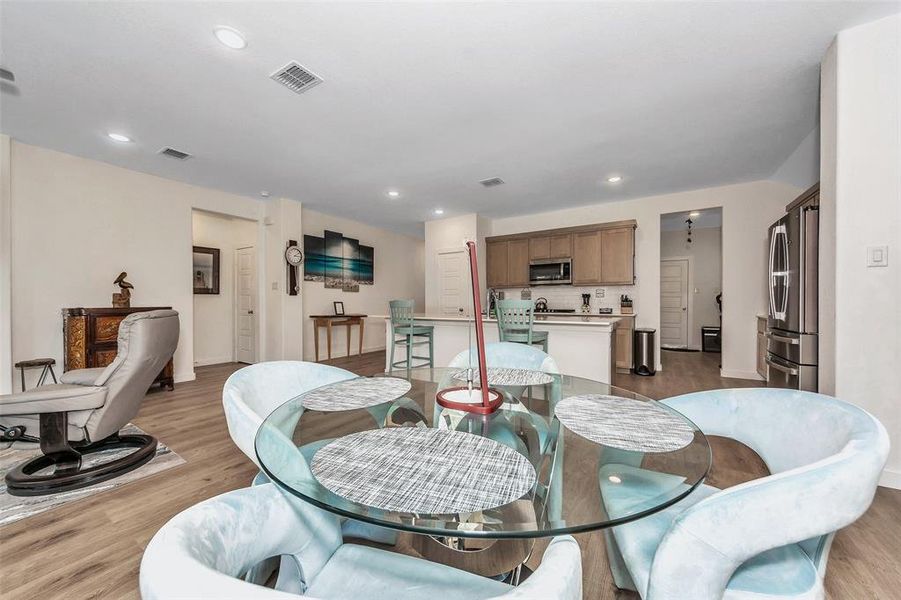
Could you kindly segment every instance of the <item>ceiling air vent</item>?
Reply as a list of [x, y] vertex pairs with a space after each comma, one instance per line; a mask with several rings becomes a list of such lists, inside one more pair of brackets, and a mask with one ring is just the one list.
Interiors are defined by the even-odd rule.
[[296, 62], [291, 62], [286, 65], [271, 75], [270, 77], [288, 88], [294, 92], [300, 94], [317, 85], [323, 81], [321, 78]]
[[495, 178], [490, 178], [482, 180], [478, 183], [486, 187], [492, 187], [504, 184], [505, 181], [498, 177], [493, 177]]
[[192, 155], [188, 153], [169, 147], [165, 147], [159, 151], [159, 155], [160, 154], [174, 158], [180, 160], [184, 160], [191, 157]]

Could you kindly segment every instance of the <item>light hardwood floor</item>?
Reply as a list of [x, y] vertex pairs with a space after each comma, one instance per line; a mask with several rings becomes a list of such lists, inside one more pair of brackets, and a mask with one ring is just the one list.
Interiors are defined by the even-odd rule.
[[[241, 365], [230, 364], [199, 368], [197, 381], [177, 385], [174, 392], [150, 392], [135, 423], [164, 441], [187, 461], [184, 465], [0, 528], [0, 599], [39, 599], [138, 598], [137, 577], [142, 551], [154, 533], [174, 514], [200, 501], [226, 491], [247, 486], [257, 470], [230, 441], [221, 407], [221, 389], [226, 377]], [[836, 536], [827, 577], [828, 597], [833, 600], [900, 597], [901, 584], [901, 492], [880, 487], [873, 505], [862, 519]], [[702, 389], [750, 384], [741, 380], [720, 380], [714, 355], [665, 353], [663, 357], [665, 369], [655, 377], [617, 376], [617, 384], [656, 398]], [[610, 580], [600, 533], [577, 535], [583, 551], [584, 597], [592, 599], [638, 598], [635, 594], [617, 591]], [[710, 480], [722, 487], [762, 475], [764, 468], [755, 454], [731, 442], [714, 439], [715, 468]], [[332, 363], [364, 375], [382, 371], [385, 355], [379, 352], [357, 357], [334, 359]], [[397, 550], [412, 553], [408, 539], [401, 539]], [[540, 546], [530, 562], [534, 566], [540, 560]]]

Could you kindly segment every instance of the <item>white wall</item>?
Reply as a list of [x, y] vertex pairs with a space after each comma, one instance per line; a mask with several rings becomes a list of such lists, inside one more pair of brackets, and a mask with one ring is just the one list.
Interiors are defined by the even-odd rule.
[[8, 136], [0, 134], [0, 395], [13, 392], [12, 383], [12, 331], [11, 308], [12, 301], [11, 288], [12, 243], [11, 238], [12, 229], [11, 216], [11, 192], [10, 161], [11, 141]]
[[253, 246], [257, 243], [258, 222], [195, 210], [192, 215], [193, 245], [220, 249], [220, 294], [197, 294], [193, 296], [194, 320], [193, 332], [195, 365], [217, 364], [234, 361], [235, 309], [235, 251], [239, 248]]
[[[723, 221], [723, 375], [756, 379], [756, 314], [766, 311], [766, 239], [768, 225], [784, 214], [784, 206], [797, 196], [801, 189], [771, 180], [746, 183], [581, 207], [531, 215], [493, 220], [492, 235], [511, 234], [535, 230], [632, 219], [637, 220], [635, 306], [637, 326], [659, 328], [660, 215], [666, 213], [718, 207], [722, 207]], [[657, 340], [659, 362], [659, 336]]]
[[775, 171], [768, 179], [786, 183], [806, 190], [820, 179], [820, 129], [818, 125], [803, 139], [799, 145]]
[[[302, 286], [303, 302], [303, 324], [296, 331], [303, 332], [305, 360], [314, 360], [313, 325], [308, 317], [312, 314], [333, 314], [333, 301], [343, 301], [346, 313], [361, 313], [371, 315], [387, 315], [388, 303], [391, 299], [413, 298], [419, 308], [425, 305], [424, 241], [420, 239], [374, 227], [355, 221], [304, 209], [303, 214], [303, 233], [322, 237], [324, 230], [340, 232], [347, 237], [358, 239], [360, 243], [374, 248], [374, 285], [359, 285], [359, 292], [345, 292], [339, 289], [326, 289], [323, 282], [304, 281]], [[363, 352], [385, 349], [385, 332], [384, 319], [366, 319]], [[346, 356], [347, 352], [345, 327], [340, 327], [332, 334], [332, 357]], [[325, 328], [320, 330], [320, 359], [326, 359]], [[358, 332], [355, 326], [352, 333], [351, 348], [355, 355], [358, 348]]]
[[[263, 291], [259, 305], [266, 311], [262, 329], [265, 336], [265, 359], [303, 360], [304, 356], [304, 338], [302, 334], [305, 319], [302, 288], [297, 295], [292, 296], [287, 293], [287, 267], [284, 255], [289, 239], [302, 245], [303, 233], [303, 212], [301, 203], [290, 199], [278, 198], [265, 202], [266, 241], [262, 255], [263, 264], [260, 270]], [[298, 268], [298, 278], [303, 271]]]
[[687, 243], [685, 231], [661, 231], [661, 259], [672, 258], [690, 258], [689, 278], [688, 335], [688, 344], [690, 349], [700, 349], [702, 345], [701, 334], [701, 326], [719, 326], [719, 315], [715, 298], [722, 290], [722, 230], [718, 227], [713, 228], [692, 228], [692, 243]]
[[438, 253], [450, 249], [465, 249], [465, 240], [476, 240], [480, 290], [483, 296], [486, 292], [486, 257], [485, 238], [491, 235], [491, 221], [474, 213], [425, 222], [424, 258], [425, 262], [425, 287], [424, 312], [435, 315], [440, 314], [440, 287], [438, 265]]
[[[192, 208], [212, 210], [252, 219], [258, 216], [261, 205], [259, 201], [156, 177], [13, 141], [11, 145], [12, 270], [12, 361], [44, 356], [54, 357], [62, 365], [63, 344], [61, 308], [70, 307], [110, 306], [114, 278], [124, 269], [135, 286], [131, 300], [134, 306], [171, 306], [180, 312], [181, 336], [175, 358], [175, 381], [193, 380], [193, 296], [191, 284]], [[34, 371], [30, 385], [38, 377]]]
[[[820, 317], [821, 330], [835, 341], [819, 351], [834, 353], [834, 389], [835, 396], [862, 406], [882, 421], [893, 439], [892, 449], [882, 483], [901, 488], [901, 308], [901, 139], [901, 16], [897, 15], [840, 32], [822, 64], [824, 107], [822, 124], [824, 144], [823, 185], [821, 192], [821, 220], [835, 239], [834, 288], [826, 290], [834, 295], [834, 319]], [[888, 246], [889, 266], [867, 268], [867, 247]]]

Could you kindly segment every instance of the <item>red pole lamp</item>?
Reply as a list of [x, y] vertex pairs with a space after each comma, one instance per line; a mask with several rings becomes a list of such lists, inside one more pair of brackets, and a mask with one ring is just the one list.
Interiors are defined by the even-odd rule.
[[476, 341], [478, 360], [479, 386], [475, 388], [472, 378], [472, 369], [468, 369], [468, 386], [450, 387], [439, 391], [436, 396], [436, 402], [443, 407], [456, 410], [485, 415], [491, 414], [503, 404], [503, 397], [500, 391], [488, 387], [484, 332], [478, 278], [476, 243], [468, 240], [466, 244], [469, 254], [475, 323]]

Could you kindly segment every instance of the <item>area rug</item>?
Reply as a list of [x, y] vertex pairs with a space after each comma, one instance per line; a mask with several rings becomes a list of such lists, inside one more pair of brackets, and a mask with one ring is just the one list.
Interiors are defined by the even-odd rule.
[[[42, 496], [26, 497], [13, 496], [7, 493], [5, 482], [0, 478], [0, 526], [9, 524], [70, 502], [94, 495], [160, 472], [185, 463], [185, 460], [162, 443], [158, 443], [156, 454], [152, 460], [139, 468], [119, 477], [84, 488], [67, 492]], [[19, 464], [40, 453], [37, 443], [21, 442], [0, 443], [0, 473], [4, 474]], [[133, 447], [96, 453], [88, 456], [84, 462], [86, 467], [102, 461], [107, 461], [134, 451]], [[129, 424], [122, 430], [122, 434], [144, 434], [145, 432], [136, 426]]]

